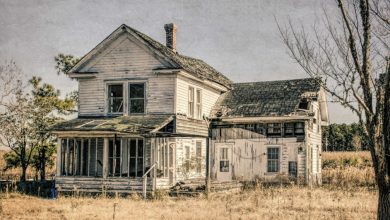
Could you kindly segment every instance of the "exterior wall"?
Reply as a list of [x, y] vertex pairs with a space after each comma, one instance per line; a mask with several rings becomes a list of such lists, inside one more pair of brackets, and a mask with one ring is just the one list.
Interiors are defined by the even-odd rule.
[[[219, 166], [218, 161], [219, 154], [218, 153], [219, 147], [230, 147], [231, 151], [231, 167], [232, 171], [231, 176], [233, 180], [240, 180], [249, 181], [257, 179], [262, 179], [266, 181], [277, 181], [281, 176], [288, 177], [288, 165], [289, 161], [297, 162], [298, 174], [300, 176], [304, 175], [305, 159], [304, 152], [301, 150], [305, 148], [305, 142], [298, 142], [297, 138], [259, 138], [237, 139], [213, 140], [211, 142], [211, 175], [212, 179], [219, 180], [218, 173]], [[279, 172], [275, 173], [267, 173], [267, 148], [274, 147], [279, 148]]]
[[[198, 178], [205, 178], [206, 174], [206, 138], [175, 138], [176, 142], [176, 168], [177, 176], [176, 181], [191, 179]], [[201, 157], [197, 159], [196, 150], [196, 145], [197, 141], [201, 143]], [[190, 158], [187, 158], [186, 152], [186, 148], [189, 148], [190, 152]], [[189, 170], [185, 169], [188, 164], [189, 166]], [[200, 165], [200, 172], [197, 170]]]
[[313, 102], [312, 105], [313, 111], [315, 114], [312, 119], [316, 119], [316, 123], [311, 119], [308, 123], [307, 135], [308, 149], [307, 148], [308, 154], [309, 165], [308, 169], [310, 174], [309, 177], [311, 182], [317, 184], [322, 184], [321, 173], [322, 168], [321, 165], [322, 139], [322, 132], [321, 123], [320, 110], [318, 102]]
[[[146, 113], [174, 113], [174, 90], [175, 78], [171, 75], [157, 75], [151, 71], [156, 68], [160, 68], [164, 67], [159, 60], [152, 55], [148, 50], [137, 44], [135, 40], [126, 35], [122, 35], [117, 39], [87, 65], [82, 71], [97, 72], [96, 78], [79, 79], [79, 116], [90, 115], [100, 116], [105, 114], [107, 107], [107, 103], [106, 99], [107, 93], [106, 83], [120, 80], [127, 81], [137, 81], [141, 80], [146, 82]], [[124, 106], [126, 110], [128, 106]]]
[[176, 91], [177, 96], [176, 101], [176, 113], [179, 114], [184, 115], [188, 115], [188, 90], [189, 86], [195, 87], [194, 88], [196, 92], [196, 89], [201, 89], [202, 91], [202, 115], [205, 114], [203, 115], [209, 116], [210, 112], [220, 95], [220, 92], [217, 91], [205, 85], [190, 79], [185, 78], [181, 76], [178, 76], [176, 80]]

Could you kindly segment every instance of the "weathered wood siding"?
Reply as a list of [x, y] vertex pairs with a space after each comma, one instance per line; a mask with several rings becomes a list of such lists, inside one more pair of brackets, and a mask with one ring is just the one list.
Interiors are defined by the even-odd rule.
[[[217, 91], [199, 82], [180, 76], [178, 76], [176, 80], [177, 80], [176, 87], [177, 92], [176, 105], [176, 112], [179, 114], [188, 115], [188, 94], [189, 86], [195, 87], [194, 88], [196, 92], [196, 89], [201, 89], [202, 91], [202, 115], [204, 114], [209, 117], [210, 112], [220, 95], [220, 92]], [[196, 110], [195, 113], [196, 115]]]
[[[176, 181], [198, 178], [204, 178], [206, 174], [206, 138], [175, 138], [176, 144], [176, 173], [177, 171]], [[196, 145], [197, 141], [201, 143], [201, 158], [197, 158], [196, 151]], [[189, 149], [189, 158], [187, 158], [186, 152], [186, 148]], [[186, 163], [190, 165], [190, 169], [186, 169]], [[200, 165], [200, 172], [197, 170]]]
[[163, 68], [164, 66], [155, 56], [141, 45], [129, 35], [122, 35], [112, 43], [100, 54], [82, 69], [82, 71], [97, 72], [96, 78], [79, 79], [79, 96], [80, 100], [79, 109], [79, 115], [104, 115], [106, 111], [107, 105], [106, 97], [107, 93], [106, 83], [118, 81], [138, 81], [146, 82], [146, 109], [147, 113], [174, 113], [174, 93], [175, 77], [171, 75], [157, 75], [151, 71], [156, 68]]
[[[211, 140], [211, 156], [212, 160], [211, 165], [211, 169], [212, 179], [218, 180], [218, 171], [219, 167], [218, 160], [218, 153], [219, 147], [230, 147], [232, 154], [231, 160], [232, 178], [234, 180], [252, 180], [259, 178], [271, 181], [276, 180], [276, 178], [282, 175], [287, 176], [288, 174], [288, 162], [290, 161], [297, 162], [297, 164], [301, 164], [304, 162], [300, 152], [298, 153], [299, 149], [304, 148], [306, 142], [298, 142], [296, 138], [293, 137], [289, 138], [256, 138], [234, 139], [227, 139]], [[274, 147], [279, 148], [279, 173], [267, 173], [267, 148]]]
[[184, 116], [177, 115], [176, 120], [176, 133], [180, 134], [195, 135], [207, 137], [208, 135], [208, 130], [206, 122], [203, 120], [199, 120], [187, 118]]
[[309, 175], [310, 180], [314, 183], [321, 184], [321, 162], [322, 140], [322, 132], [321, 123], [320, 110], [318, 102], [312, 102], [312, 107], [315, 114], [312, 118], [317, 120], [312, 120], [307, 123], [309, 123], [307, 135], [308, 149], [307, 148], [308, 153], [307, 158], [308, 156], [308, 168], [310, 176]]

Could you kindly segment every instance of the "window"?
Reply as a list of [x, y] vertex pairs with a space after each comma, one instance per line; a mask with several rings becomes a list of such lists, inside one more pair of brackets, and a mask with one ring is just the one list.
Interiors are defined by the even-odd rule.
[[220, 148], [220, 172], [229, 172], [229, 163], [228, 150], [230, 149], [226, 148]]
[[284, 126], [285, 131], [284, 129], [285, 136], [286, 135], [293, 135], [294, 133], [294, 123], [285, 123]]
[[145, 113], [145, 84], [143, 83], [132, 83], [130, 84], [129, 85], [129, 114], [141, 114]]
[[109, 162], [109, 176], [121, 176], [121, 143], [120, 139], [115, 139], [117, 140], [111, 139], [109, 141], [109, 156], [108, 154]]
[[194, 89], [193, 87], [189, 87], [188, 94], [188, 117], [194, 117]]
[[295, 134], [304, 134], [304, 123], [302, 122], [299, 122], [295, 123]]
[[307, 110], [309, 110], [309, 102], [306, 100], [302, 100], [299, 104], [298, 109]]
[[189, 172], [190, 170], [191, 161], [190, 160], [190, 146], [185, 146], [185, 168], [186, 172]]
[[281, 124], [279, 123], [271, 123], [267, 125], [267, 133], [271, 135], [280, 135], [281, 133]]
[[201, 173], [202, 161], [202, 143], [201, 141], [197, 141], [196, 144], [196, 171], [199, 173]]
[[202, 97], [202, 91], [199, 89], [197, 89], [196, 92], [196, 107], [197, 117], [198, 119], [202, 119], [202, 101], [201, 103]]
[[267, 151], [267, 172], [279, 172], [279, 148], [268, 148]]
[[121, 84], [115, 84], [111, 85], [108, 85], [108, 113], [123, 113], [123, 85]]
[[288, 168], [288, 170], [289, 176], [294, 177], [298, 176], [297, 175], [297, 162], [293, 161], [289, 161]]
[[144, 156], [143, 158], [144, 152], [143, 139], [128, 139], [127, 142], [127, 151], [129, 152], [128, 157], [128, 176], [133, 177], [140, 177], [143, 175], [144, 171]]

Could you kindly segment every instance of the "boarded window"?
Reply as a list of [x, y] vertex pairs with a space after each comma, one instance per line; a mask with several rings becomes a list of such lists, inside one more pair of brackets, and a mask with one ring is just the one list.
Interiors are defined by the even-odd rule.
[[281, 123], [269, 123], [267, 126], [267, 134], [272, 135], [280, 135], [281, 133]]
[[267, 172], [279, 172], [279, 148], [268, 148], [267, 151]]
[[129, 84], [129, 114], [141, 114], [145, 113], [145, 84], [143, 83], [136, 83], [138, 84], [131, 83], [133, 84]]
[[288, 168], [288, 170], [289, 176], [294, 177], [298, 176], [297, 175], [297, 162], [293, 161], [289, 161]]
[[293, 135], [294, 133], [294, 123], [285, 123], [284, 126], [285, 131], [284, 129], [285, 136], [286, 135]]
[[229, 172], [229, 163], [228, 150], [230, 149], [226, 148], [220, 148], [220, 172]]
[[202, 91], [199, 89], [197, 89], [196, 92], [196, 111], [197, 117], [198, 119], [202, 119]]
[[302, 122], [299, 122], [295, 123], [295, 134], [304, 134], [304, 123]]
[[123, 85], [121, 84], [116, 84], [114, 85], [108, 85], [108, 112], [111, 113], [123, 113]]
[[193, 87], [189, 87], [188, 92], [188, 117], [189, 117], [193, 118], [194, 116], [194, 89]]

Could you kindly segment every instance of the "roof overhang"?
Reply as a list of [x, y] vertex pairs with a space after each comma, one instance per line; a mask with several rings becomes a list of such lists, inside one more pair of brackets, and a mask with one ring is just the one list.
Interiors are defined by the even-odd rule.
[[313, 118], [309, 116], [297, 116], [293, 115], [295, 116], [279, 116], [259, 117], [238, 117], [230, 118], [226, 117], [222, 118], [212, 118], [213, 121], [232, 122], [233, 123], [253, 123], [272, 122], [281, 122], [296, 121], [309, 120]]

